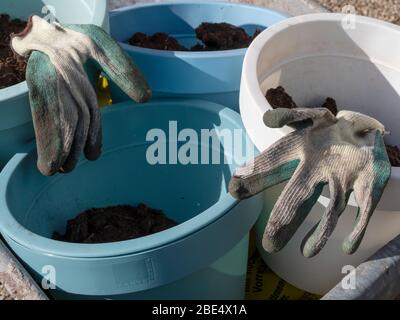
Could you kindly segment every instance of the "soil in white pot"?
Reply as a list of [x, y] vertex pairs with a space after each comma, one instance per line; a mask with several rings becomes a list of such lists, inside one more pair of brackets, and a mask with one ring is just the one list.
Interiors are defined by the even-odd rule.
[[87, 210], [81, 213], [73, 219], [67, 222], [66, 233], [62, 235], [55, 231], [52, 238], [55, 240], [74, 243], [86, 243], [90, 244], [99, 243], [107, 243], [128, 240], [142, 237], [159, 232], [173, 227], [178, 224], [169, 218], [160, 210], [150, 208], [143, 204], [139, 204], [137, 207], [128, 205], [115, 206], [104, 208], [95, 208]]
[[[273, 109], [280, 108], [297, 108], [298, 106], [290, 95], [286, 91], [282, 86], [277, 87], [269, 89], [266, 94], [266, 98]], [[386, 144], [386, 148], [390, 162], [393, 167], [400, 167], [400, 150], [397, 146], [391, 145]], [[339, 109], [334, 98], [328, 97], [325, 101], [320, 107], [326, 108], [332, 112], [336, 116]]]
[[141, 32], [135, 33], [129, 40], [129, 44], [136, 46], [153, 49], [172, 51], [212, 51], [227, 50], [243, 48], [247, 48], [261, 31], [262, 30], [258, 30], [252, 35], [248, 35], [244, 29], [228, 23], [211, 23], [205, 22], [195, 29], [197, 39], [201, 41], [190, 48], [186, 48], [179, 43], [177, 39], [163, 32], [159, 32], [148, 36]]
[[10, 38], [11, 34], [15, 33], [19, 33], [25, 29], [27, 22], [17, 19], [11, 19], [9, 15], [4, 14], [0, 14], [0, 89], [2, 89], [16, 84], [25, 81], [26, 62], [25, 59], [20, 57], [14, 53], [10, 46]]

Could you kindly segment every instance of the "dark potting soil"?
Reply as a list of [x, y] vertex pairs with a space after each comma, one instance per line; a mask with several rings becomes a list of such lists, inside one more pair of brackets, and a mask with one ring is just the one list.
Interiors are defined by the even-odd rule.
[[386, 145], [386, 148], [388, 156], [393, 167], [400, 167], [400, 150], [397, 146], [391, 145]]
[[275, 109], [280, 108], [286, 108], [290, 109], [297, 108], [297, 105], [289, 94], [287, 94], [285, 90], [282, 86], [278, 86], [277, 88], [272, 88], [268, 90], [266, 94], [266, 98], [271, 106]]
[[152, 234], [174, 227], [178, 224], [170, 219], [160, 210], [150, 208], [143, 204], [139, 204], [137, 207], [128, 205], [115, 206], [104, 208], [94, 208], [83, 212], [73, 219], [67, 222], [66, 231], [65, 235], [54, 232], [52, 239], [66, 242], [77, 243], [104, 243], [121, 241], [143, 237]]
[[145, 48], [161, 50], [174, 51], [186, 51], [187, 49], [179, 44], [179, 42], [173, 37], [168, 36], [168, 34], [160, 32], [154, 34], [148, 37], [145, 33], [137, 32], [130, 38], [129, 43], [133, 45]]
[[205, 51], [228, 50], [234, 49], [247, 48], [255, 38], [260, 32], [258, 29], [253, 36], [248, 35], [244, 29], [227, 23], [210, 23], [204, 22], [195, 30], [197, 38], [202, 41], [203, 45], [199, 44], [192, 48], [192, 51]]
[[201, 41], [189, 49], [179, 44], [177, 39], [163, 32], [159, 32], [149, 36], [140, 32], [136, 33], [129, 39], [129, 43], [132, 45], [146, 48], [171, 51], [211, 51], [236, 49], [248, 47], [250, 44], [261, 31], [257, 29], [253, 36], [248, 35], [244, 29], [227, 23], [209, 23], [205, 22], [195, 29], [196, 37]]
[[12, 33], [19, 33], [24, 30], [26, 26], [26, 22], [18, 19], [11, 19], [7, 14], [1, 14], [0, 17], [0, 89], [8, 87], [21, 82], [25, 81], [26, 61], [13, 52], [10, 46], [10, 37]]
[[[291, 96], [288, 94], [282, 86], [277, 87], [269, 89], [266, 94], [266, 98], [273, 109], [280, 108], [296, 108], [298, 107]], [[390, 145], [386, 145], [387, 152], [391, 165], [395, 167], [400, 167], [400, 149], [396, 146]], [[338, 112], [338, 108], [335, 99], [328, 97], [324, 103], [321, 107], [326, 108], [332, 112], [336, 116]]]
[[324, 108], [326, 108], [331, 111], [332, 114], [336, 116], [338, 112], [338, 108], [335, 99], [328, 97], [324, 103], [321, 107]]

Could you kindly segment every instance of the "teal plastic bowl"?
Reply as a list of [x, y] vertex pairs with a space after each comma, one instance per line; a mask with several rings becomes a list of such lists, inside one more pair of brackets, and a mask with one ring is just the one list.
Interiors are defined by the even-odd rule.
[[[142, 105], [129, 102], [114, 106], [103, 112], [104, 140], [103, 155], [98, 161], [92, 162], [82, 159], [75, 171], [67, 175], [43, 177], [36, 168], [36, 153], [34, 148], [28, 152], [15, 155], [0, 174], [0, 231], [9, 245], [30, 270], [37, 280], [41, 281], [46, 266], [52, 266], [56, 272], [56, 289], [49, 292], [56, 298], [167, 299], [243, 299], [244, 295], [248, 247], [248, 234], [262, 209], [262, 198], [256, 197], [240, 203], [229, 195], [227, 188], [230, 178], [236, 167], [253, 156], [249, 151], [254, 149], [247, 138], [239, 114], [226, 107], [206, 101], [161, 101]], [[180, 224], [174, 228], [149, 236], [133, 240], [103, 244], [74, 244], [51, 240], [53, 231], [63, 232], [67, 221], [88, 208], [124, 204], [137, 204], [141, 202], [160, 209]], [[174, 151], [168, 154], [168, 164], [150, 164], [146, 155], [154, 142], [148, 135], [150, 130], [157, 128], [166, 133], [166, 137], [159, 136], [157, 141], [167, 143], [168, 149], [181, 151], [188, 142], [177, 141], [174, 130], [169, 130], [170, 121], [177, 123], [177, 132], [187, 138], [188, 128], [200, 137], [205, 129], [216, 129], [215, 143], [208, 147], [205, 141], [197, 142], [191, 138], [189, 145], [195, 146], [202, 164], [186, 164], [181, 158], [174, 164]], [[235, 130], [239, 144], [230, 142], [229, 135]]]
[[[26, 144], [34, 139], [34, 133], [29, 104], [28, 89], [25, 81], [4, 89], [0, 89], [0, 170], [15, 153], [21, 151]], [[108, 23], [107, 0], [71, 0], [67, 1], [63, 0], [0, 0], [0, 14], [4, 13], [8, 14], [13, 18], [27, 19], [30, 15], [35, 14], [44, 17], [48, 15], [50, 9], [54, 13], [59, 21], [65, 23], [91, 23], [108, 28]]]
[[[203, 22], [225, 22], [242, 27], [251, 35], [258, 29], [263, 30], [276, 23], [286, 19], [288, 15], [270, 9], [242, 4], [214, 1], [201, 1], [171, 2], [165, 1], [149, 4], [126, 7], [110, 12], [110, 33], [122, 46], [139, 66], [148, 81], [153, 92], [154, 97], [203, 99], [216, 102], [230, 107], [237, 111], [239, 110], [239, 92], [243, 60], [247, 49], [242, 49], [207, 52], [164, 51], [137, 47], [128, 43], [129, 38], [136, 32], [143, 32], [149, 35], [158, 32], [165, 32], [177, 38], [183, 46], [190, 47], [197, 43], [195, 29]], [[119, 89], [112, 85], [112, 98], [117, 102], [129, 99]]]

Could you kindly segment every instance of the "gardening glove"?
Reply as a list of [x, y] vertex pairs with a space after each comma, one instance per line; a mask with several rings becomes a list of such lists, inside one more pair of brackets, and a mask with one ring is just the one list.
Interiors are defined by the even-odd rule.
[[264, 117], [264, 123], [270, 128], [279, 128], [290, 124], [295, 130], [275, 143], [248, 165], [237, 170], [230, 182], [229, 191], [237, 199], [248, 198], [276, 184], [289, 180], [272, 211], [263, 236], [263, 248], [271, 254], [282, 249], [292, 237], [314, 205], [321, 194], [324, 185], [329, 184], [330, 194], [330, 203], [320, 221], [305, 238], [302, 245], [303, 255], [307, 257], [315, 256], [323, 248], [336, 225], [339, 217], [345, 209], [351, 192], [354, 191], [359, 208], [354, 229], [344, 241], [343, 250], [350, 255], [356, 251], [362, 239], [371, 216], [380, 199], [391, 173], [391, 166], [386, 151], [383, 139], [385, 131], [384, 126], [377, 120], [356, 112], [340, 111], [336, 117], [326, 108], [306, 109], [281, 109], [267, 111]]
[[88, 160], [96, 160], [101, 154], [102, 139], [100, 114], [96, 94], [87, 74], [93, 76], [92, 80], [97, 79], [102, 70], [130, 97], [138, 102], [143, 102], [151, 98], [151, 92], [143, 76], [138, 69], [115, 41], [102, 28], [92, 25], [67, 25], [63, 26], [57, 23], [51, 24], [37, 16], [33, 16], [29, 20], [26, 28], [22, 33], [12, 36], [11, 45], [16, 53], [25, 57], [29, 57], [26, 75], [29, 92], [38, 153], [38, 168], [45, 175], [52, 175], [58, 172], [69, 172], [74, 169], [83, 151]]

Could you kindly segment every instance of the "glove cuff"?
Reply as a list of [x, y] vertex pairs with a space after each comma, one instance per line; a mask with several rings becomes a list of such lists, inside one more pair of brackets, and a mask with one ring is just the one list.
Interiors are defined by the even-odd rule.
[[27, 24], [24, 30], [23, 30], [19, 33], [12, 33], [10, 37], [10, 46], [14, 53], [20, 56], [21, 56], [25, 57], [27, 54], [21, 50], [19, 50], [18, 46], [13, 47], [15, 46], [13, 45], [17, 43], [13, 40], [17, 40], [17, 41], [24, 38], [32, 31], [33, 25], [33, 16], [30, 16], [28, 19]]

